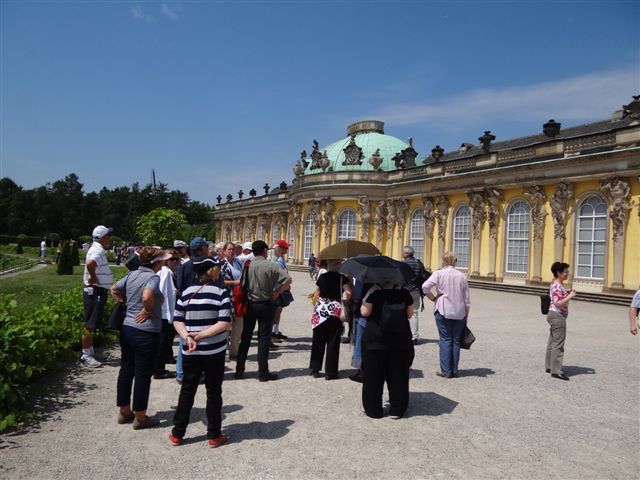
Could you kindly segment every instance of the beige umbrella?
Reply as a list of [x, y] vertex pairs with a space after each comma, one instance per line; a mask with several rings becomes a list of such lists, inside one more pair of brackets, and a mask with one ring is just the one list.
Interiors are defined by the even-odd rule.
[[379, 255], [380, 251], [371, 243], [354, 240], [344, 240], [342, 241], [327, 247], [318, 253], [318, 258], [323, 260], [340, 259], [350, 258], [360, 254]]

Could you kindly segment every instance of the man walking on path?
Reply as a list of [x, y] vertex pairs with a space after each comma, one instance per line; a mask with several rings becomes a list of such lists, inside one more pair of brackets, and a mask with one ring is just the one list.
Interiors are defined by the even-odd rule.
[[421, 289], [422, 284], [426, 281], [429, 275], [422, 262], [414, 257], [414, 248], [411, 246], [403, 246], [403, 262], [409, 265], [415, 275], [414, 279], [404, 287], [411, 293], [413, 301], [413, 314], [409, 321], [412, 334], [412, 342], [417, 346], [419, 339], [419, 326], [418, 317], [421, 305], [422, 294]]
[[275, 263], [267, 260], [268, 246], [264, 241], [258, 240], [252, 243], [252, 250], [255, 257], [247, 271], [247, 286], [248, 309], [244, 318], [241, 342], [238, 350], [237, 363], [235, 375], [235, 379], [243, 379], [246, 360], [256, 322], [258, 322], [258, 350], [259, 380], [263, 382], [278, 379], [277, 374], [269, 372], [268, 358], [274, 313], [274, 300], [290, 286], [292, 280], [290, 276]]
[[85, 324], [82, 337], [82, 352], [81, 361], [82, 365], [89, 367], [100, 367], [101, 363], [95, 359], [93, 344], [93, 336], [97, 328], [102, 322], [106, 300], [113, 281], [113, 277], [105, 251], [110, 246], [112, 229], [99, 225], [92, 231], [93, 243], [86, 255], [83, 279], [84, 285], [83, 295], [84, 311], [84, 320]]

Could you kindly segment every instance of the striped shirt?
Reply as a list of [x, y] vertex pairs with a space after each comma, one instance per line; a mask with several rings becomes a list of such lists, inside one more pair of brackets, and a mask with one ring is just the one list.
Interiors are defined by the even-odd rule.
[[[173, 318], [174, 322], [183, 322], [188, 333], [195, 333], [205, 330], [219, 321], [231, 322], [231, 304], [229, 294], [227, 290], [211, 283], [206, 284], [196, 284], [188, 287], [177, 301]], [[216, 335], [197, 341], [196, 351], [188, 352], [184, 343], [183, 355], [211, 355], [226, 351], [228, 333], [226, 330]]]
[[90, 278], [88, 270], [86, 266], [86, 262], [90, 260], [94, 260], [96, 264], [95, 274], [99, 282], [97, 286], [108, 289], [113, 285], [113, 275], [103, 246], [98, 242], [93, 242], [86, 255], [83, 279], [84, 279], [84, 284], [88, 286], [90, 285]]

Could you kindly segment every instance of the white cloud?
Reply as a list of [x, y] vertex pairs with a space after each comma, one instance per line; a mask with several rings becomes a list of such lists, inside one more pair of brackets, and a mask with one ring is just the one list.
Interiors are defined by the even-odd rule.
[[133, 5], [131, 8], [131, 13], [134, 18], [145, 22], [146, 23], [151, 23], [153, 19], [154, 18], [150, 15], [145, 13], [141, 5]]
[[172, 7], [171, 7], [167, 4], [163, 3], [161, 7], [161, 11], [165, 16], [174, 21], [178, 21], [178, 15], [182, 10], [180, 6], [181, 5], [176, 5]]
[[638, 93], [640, 82], [638, 67], [626, 69], [594, 73], [575, 77], [527, 85], [498, 88], [472, 90], [449, 96], [432, 103], [410, 104], [403, 103], [388, 105], [373, 114], [373, 118], [384, 118], [387, 123], [399, 125], [421, 125], [429, 123], [432, 127], [436, 125], [446, 130], [478, 124], [489, 124], [491, 120], [498, 119], [502, 121], [539, 121], [554, 117], [559, 117], [566, 121], [585, 121], [607, 117], [614, 111], [630, 101], [632, 95]]

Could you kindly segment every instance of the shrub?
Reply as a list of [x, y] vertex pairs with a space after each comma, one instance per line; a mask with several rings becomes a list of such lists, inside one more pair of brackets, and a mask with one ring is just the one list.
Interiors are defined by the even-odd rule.
[[92, 243], [93, 241], [92, 237], [87, 235], [80, 235], [78, 239], [82, 244], [87, 243]]
[[79, 253], [78, 242], [77, 242], [73, 240], [70, 241], [71, 245], [71, 261], [73, 266], [79, 266], [80, 264]]
[[16, 247], [16, 254], [22, 254], [24, 253], [23, 244], [22, 239], [18, 240]]
[[73, 274], [73, 265], [71, 255], [71, 248], [70, 241], [64, 241], [62, 251], [57, 266], [57, 273], [60, 275], [69, 275]]
[[[44, 306], [20, 315], [14, 314], [17, 303], [11, 295], [0, 294], [0, 432], [30, 414], [25, 405], [26, 400], [35, 390], [34, 378], [56, 369], [79, 350], [83, 321], [82, 286], [69, 290], [56, 297], [50, 296]], [[94, 342], [98, 344], [112, 338], [112, 334], [106, 334], [98, 331]], [[105, 310], [105, 319], [113, 304], [110, 299]]]

